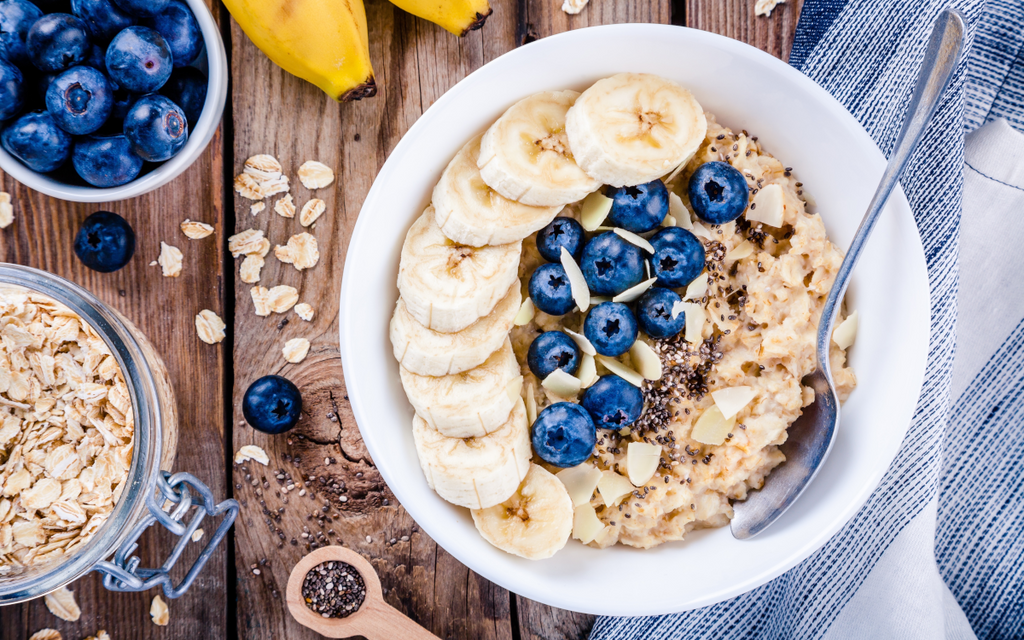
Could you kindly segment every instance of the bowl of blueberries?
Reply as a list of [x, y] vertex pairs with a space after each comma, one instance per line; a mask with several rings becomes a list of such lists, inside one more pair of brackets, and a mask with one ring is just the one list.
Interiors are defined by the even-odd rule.
[[0, 0], [0, 168], [26, 186], [57, 198], [81, 202], [106, 202], [126, 199], [152, 191], [179, 175], [199, 157], [219, 126], [227, 95], [227, 62], [219, 30], [203, 0]]

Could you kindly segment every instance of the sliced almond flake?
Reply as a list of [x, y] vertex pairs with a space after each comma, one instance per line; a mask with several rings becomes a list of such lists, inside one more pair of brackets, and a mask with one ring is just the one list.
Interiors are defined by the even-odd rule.
[[574, 507], [589, 503], [602, 476], [602, 471], [591, 464], [585, 463], [573, 467], [567, 468], [555, 474], [565, 487], [573, 503]]
[[[259, 253], [262, 251], [265, 239], [263, 230], [248, 229], [228, 237], [228, 248], [234, 258], [255, 253]], [[266, 246], [269, 250], [269, 241]]]
[[695, 303], [685, 302], [685, 306], [683, 311], [686, 315], [686, 319], [684, 340], [692, 345], [699, 346], [703, 341], [703, 330], [707, 320], [706, 310], [700, 305]]
[[605, 196], [599, 191], [595, 191], [587, 196], [583, 201], [580, 218], [581, 224], [586, 231], [593, 231], [600, 227], [609, 213], [613, 202], [612, 199]]
[[632, 287], [613, 297], [611, 301], [626, 303], [631, 302], [641, 297], [657, 280], [657, 278], [651, 278]]
[[14, 220], [14, 213], [10, 194], [6, 192], [0, 192], [0, 229], [4, 229], [10, 226]]
[[746, 219], [751, 222], [760, 222], [776, 228], [783, 226], [784, 214], [784, 199], [782, 187], [777, 184], [770, 184], [761, 188], [753, 198], [745, 214]]
[[271, 310], [276, 313], [284, 313], [291, 309], [298, 301], [298, 291], [293, 287], [286, 285], [281, 285], [271, 288], [267, 293], [268, 297], [267, 299]]
[[205, 531], [201, 528], [197, 528], [192, 534], [190, 539], [194, 542], [199, 542], [203, 537]]
[[296, 208], [291, 194], [290, 193], [275, 202], [274, 211], [284, 218], [294, 218], [296, 213]]
[[215, 344], [221, 342], [226, 336], [225, 330], [226, 326], [223, 320], [212, 310], [204, 309], [195, 317], [195, 323], [197, 334], [202, 341], [208, 344]]
[[595, 356], [597, 355], [596, 349], [586, 336], [568, 329], [563, 329], [565, 333], [571, 337], [576, 343], [584, 354]]
[[304, 338], [294, 338], [286, 342], [283, 348], [283, 355], [285, 360], [290, 363], [296, 364], [302, 362], [306, 357], [310, 348], [310, 342]]
[[333, 183], [335, 176], [334, 171], [326, 165], [317, 161], [308, 161], [302, 164], [298, 171], [298, 175], [301, 182], [307, 189], [317, 189], [326, 187]]
[[210, 236], [214, 231], [214, 226], [205, 223], [193, 221], [187, 219], [181, 223], [180, 227], [183, 233], [190, 239], [201, 239]]
[[675, 224], [680, 227], [689, 230], [693, 230], [693, 225], [690, 214], [682, 201], [681, 197], [673, 192], [669, 192], [669, 215], [675, 220]]
[[556, 369], [542, 381], [542, 386], [556, 395], [565, 398], [571, 398], [576, 396], [581, 389], [581, 381], [577, 378], [561, 369]]
[[177, 247], [161, 242], [161, 250], [157, 261], [162, 271], [163, 277], [179, 277], [182, 271], [183, 254]]
[[833, 341], [842, 349], [848, 349], [854, 342], [856, 338], [859, 323], [858, 312], [854, 311], [841, 323], [837, 326], [833, 332]]
[[576, 375], [580, 380], [581, 388], [588, 388], [598, 381], [599, 377], [597, 373], [594, 356], [584, 353], [582, 356], [580, 365]]
[[535, 307], [531, 298], [526, 297], [523, 301], [520, 309], [514, 319], [514, 326], [524, 326], [529, 324], [535, 318]]
[[252, 254], [245, 257], [240, 266], [240, 278], [244, 283], [251, 284], [257, 283], [260, 278], [262, 268], [265, 264], [264, 258], [257, 254]]
[[314, 319], [314, 311], [312, 306], [307, 303], [299, 303], [293, 308], [298, 316], [305, 321], [310, 322]]
[[753, 244], [747, 240], [744, 240], [725, 255], [724, 260], [726, 262], [734, 262], [750, 256], [755, 252], [755, 248]]
[[45, 628], [39, 630], [31, 635], [27, 640], [63, 640], [62, 636], [59, 631], [51, 628]]
[[595, 360], [613, 374], [618, 376], [637, 387], [641, 387], [644, 380], [643, 376], [628, 367], [616, 359], [601, 355], [596, 355]]
[[580, 268], [566, 248], [563, 246], [561, 250], [560, 260], [569, 280], [573, 298], [581, 312], [586, 312], [590, 305], [590, 292], [584, 276]]
[[661, 379], [663, 373], [661, 359], [647, 343], [638, 339], [630, 349], [631, 360], [637, 372], [643, 376], [646, 380], [656, 381]]
[[691, 231], [695, 236], [710, 240], [714, 240], [714, 237], [710, 230], [702, 223], [697, 221], [692, 221], [692, 226]]
[[309, 227], [326, 211], [326, 204], [323, 200], [317, 199], [311, 199], [303, 206], [299, 215], [300, 223], [303, 227]]
[[725, 418], [717, 404], [705, 410], [693, 425], [690, 436], [694, 440], [703, 444], [712, 445], [722, 445], [735, 424], [735, 417]]
[[627, 449], [626, 464], [629, 480], [636, 487], [644, 486], [653, 476], [660, 464], [661, 446], [643, 442], [630, 442]]
[[150, 609], [151, 618], [153, 623], [158, 626], [167, 626], [169, 622], [169, 607], [159, 595], [155, 595], [152, 601]]
[[63, 620], [73, 622], [79, 620], [81, 615], [81, 611], [75, 599], [73, 592], [66, 587], [62, 587], [48, 594], [44, 598], [45, 605], [52, 614]]
[[269, 465], [269, 457], [263, 449], [255, 445], [243, 445], [236, 453], [234, 457], [234, 463], [241, 464], [248, 460], [253, 460], [265, 466]]
[[528, 421], [531, 425], [536, 421], [538, 410], [535, 396], [534, 387], [531, 383], [525, 386], [524, 400]]
[[266, 287], [256, 286], [250, 290], [251, 297], [253, 301], [256, 315], [263, 317], [269, 316], [271, 312], [271, 308], [269, 296], [269, 291]]
[[274, 180], [281, 177], [283, 169], [278, 160], [272, 156], [267, 154], [257, 154], [247, 159], [244, 164], [243, 169], [243, 173], [251, 176], [259, 181], [270, 180]]
[[617, 227], [613, 229], [613, 233], [614, 233], [631, 244], [644, 250], [651, 254], [654, 254], [655, 250], [653, 246], [650, 242], [638, 235], [629, 231]]
[[688, 285], [683, 298], [685, 300], [699, 300], [704, 297], [707, 292], [709, 284], [709, 275], [705, 272], [700, 275]]
[[605, 302], [610, 302], [612, 298], [604, 296], [591, 296], [591, 306], [596, 306]]
[[290, 237], [286, 246], [275, 246], [275, 255], [281, 263], [292, 264], [299, 271], [311, 268], [317, 264], [320, 256], [316, 238], [308, 233], [304, 232]]
[[711, 392], [712, 397], [725, 419], [732, 418], [741, 410], [749, 404], [757, 396], [757, 391], [751, 387], [747, 386], [735, 386], [721, 389]]
[[264, 210], [265, 210], [266, 206], [264, 202], [260, 201], [250, 205], [250, 212], [252, 216], [255, 216]]
[[673, 227], [677, 226], [676, 218], [670, 214], [666, 214], [666, 215], [661, 224], [662, 227]]
[[604, 470], [597, 486], [597, 490], [603, 500], [606, 507], [611, 507], [618, 503], [623, 497], [631, 493], [635, 489], [629, 479], [612, 470]]

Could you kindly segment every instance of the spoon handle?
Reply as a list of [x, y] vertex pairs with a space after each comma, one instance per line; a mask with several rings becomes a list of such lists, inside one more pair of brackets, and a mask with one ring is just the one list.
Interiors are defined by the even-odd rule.
[[947, 8], [936, 19], [914, 93], [908, 106], [903, 126], [893, 150], [883, 176], [849, 248], [824, 306], [817, 336], [817, 359], [831, 386], [832, 380], [829, 355], [832, 331], [852, 273], [861, 254], [864, 246], [888, 199], [925, 132], [926, 126], [931, 119], [950, 80], [963, 49], [965, 28], [963, 15], [956, 8]]
[[373, 600], [369, 605], [372, 616], [364, 622], [366, 629], [362, 632], [371, 640], [441, 640], [433, 634], [382, 600]]

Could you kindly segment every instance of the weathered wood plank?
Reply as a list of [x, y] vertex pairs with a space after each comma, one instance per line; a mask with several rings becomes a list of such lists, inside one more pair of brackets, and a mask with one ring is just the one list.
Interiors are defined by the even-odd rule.
[[803, 0], [789, 0], [783, 4], [777, 5], [769, 17], [758, 17], [754, 15], [754, 0], [686, 0], [685, 13], [687, 26], [717, 33], [748, 43], [784, 60], [788, 60]]

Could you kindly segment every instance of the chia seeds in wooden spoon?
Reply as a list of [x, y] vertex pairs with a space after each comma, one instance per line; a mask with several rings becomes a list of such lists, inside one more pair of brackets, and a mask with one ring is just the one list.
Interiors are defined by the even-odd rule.
[[328, 561], [315, 566], [306, 574], [302, 587], [302, 595], [307, 607], [325, 618], [344, 618], [358, 611], [366, 596], [365, 582], [359, 572], [350, 564], [337, 561]]

